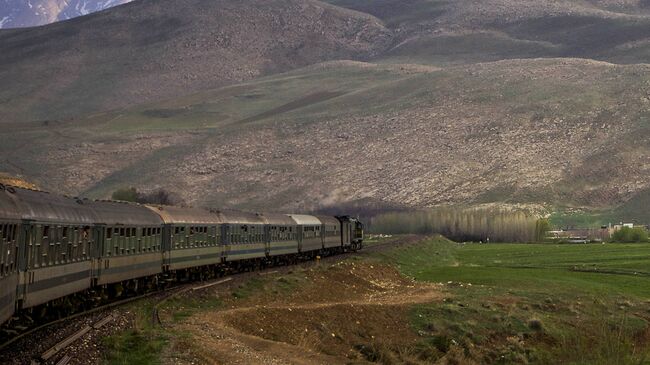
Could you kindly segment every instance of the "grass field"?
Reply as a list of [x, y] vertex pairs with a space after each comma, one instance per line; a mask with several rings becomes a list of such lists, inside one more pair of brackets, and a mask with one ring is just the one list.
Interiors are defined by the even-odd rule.
[[[284, 346], [291, 345], [300, 349], [340, 356], [336, 349], [354, 348], [346, 358], [338, 358], [342, 364], [380, 363], [391, 364], [648, 364], [650, 359], [650, 284], [650, 245], [629, 244], [554, 245], [548, 244], [458, 244], [437, 236], [420, 242], [374, 253], [343, 257], [343, 262], [297, 269], [277, 277], [255, 277], [229, 289], [223, 287], [211, 294], [174, 299], [163, 305], [165, 325], [155, 328], [150, 325], [151, 303], [134, 305], [135, 328], [105, 339], [105, 364], [158, 364], [169, 358], [191, 361], [201, 357], [202, 347], [197, 345], [203, 328], [212, 328], [196, 318], [216, 318], [230, 311], [245, 311], [251, 315], [238, 325], [255, 329], [254, 335]], [[389, 275], [392, 265], [419, 284], [407, 280], [398, 285], [398, 305], [385, 307], [376, 302], [353, 305], [358, 312], [351, 313], [352, 307], [326, 305], [363, 290], [360, 285], [349, 292], [339, 292], [323, 284], [358, 285], [364, 281], [342, 282], [355, 278], [360, 269], [373, 278], [369, 283], [378, 302], [388, 289], [380, 285]], [[261, 308], [272, 308], [277, 305], [295, 308], [272, 335], [272, 323], [254, 314]], [[292, 326], [324, 328], [329, 330], [316, 330], [316, 340], [310, 345], [290, 337]], [[367, 321], [381, 321], [381, 310], [397, 313], [398, 327], [365, 328]], [[435, 285], [440, 294], [426, 301], [408, 302], [408, 298], [429, 282]], [[315, 309], [305, 318], [299, 307], [313, 305]], [[357, 323], [346, 328], [341, 325], [343, 317], [345, 323]], [[388, 239], [403, 242], [409, 239], [399, 237]], [[409, 341], [398, 338], [395, 333], [409, 337]], [[358, 318], [364, 312], [371, 317]]]
[[443, 302], [417, 306], [413, 310], [412, 318], [415, 329], [425, 338], [422, 345], [446, 353], [454, 349], [461, 361], [490, 363], [642, 364], [649, 358], [647, 345], [650, 302], [650, 245], [636, 244], [560, 245], [528, 244], [458, 244], [434, 238], [418, 246], [398, 250], [386, 255], [384, 259], [397, 265], [403, 273], [421, 281], [439, 282], [447, 287], [449, 298]]

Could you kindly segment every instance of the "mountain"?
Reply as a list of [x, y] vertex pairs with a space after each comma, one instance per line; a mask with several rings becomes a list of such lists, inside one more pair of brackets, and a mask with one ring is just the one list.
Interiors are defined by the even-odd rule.
[[133, 0], [2, 0], [0, 3], [0, 29], [38, 26], [69, 19], [85, 15], [129, 2]]
[[616, 209], [650, 218], [650, 212], [640, 203], [650, 200], [650, 132], [650, 14], [647, 0], [527, 1], [479, 0], [329, 0], [329, 4], [308, 0], [217, 0], [140, 0], [88, 16], [42, 27], [0, 31], [0, 170], [24, 177], [46, 189], [104, 198], [117, 188], [132, 186], [144, 190], [162, 187], [178, 193], [190, 204], [273, 210], [303, 210], [345, 205], [384, 207], [426, 207], [442, 204], [527, 203], [595, 209]]
[[0, 90], [0, 121], [57, 120], [167, 98], [234, 83], [327, 60], [346, 58], [368, 59], [386, 48], [392, 36], [379, 20], [369, 15], [310, 0], [213, 0], [140, 0], [101, 12], [42, 27], [0, 31], [0, 77], [3, 81]]

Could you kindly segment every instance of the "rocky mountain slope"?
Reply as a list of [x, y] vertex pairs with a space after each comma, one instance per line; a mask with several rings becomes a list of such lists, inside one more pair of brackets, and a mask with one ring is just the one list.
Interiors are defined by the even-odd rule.
[[[177, 192], [190, 204], [273, 210], [304, 210], [341, 205], [422, 207], [451, 203], [520, 202], [602, 209], [621, 205], [640, 212], [633, 203], [650, 197], [648, 135], [650, 115], [650, 14], [646, 1], [507, 1], [375, 0], [366, 1], [330, 0], [331, 4], [307, 0], [240, 1], [141, 0], [97, 14], [41, 28], [0, 32], [0, 79], [7, 80], [0, 92], [0, 170], [26, 177], [46, 189], [106, 198], [116, 188], [131, 186], [144, 190], [161, 187]], [[193, 8], [192, 16], [180, 11]]]
[[0, 3], [0, 29], [28, 27], [43, 25], [59, 21], [70, 19], [106, 9], [132, 1], [133, 0], [2, 0]]
[[[22, 173], [70, 194], [80, 192], [92, 196], [106, 196], [118, 188], [131, 185], [146, 188], [162, 187], [180, 193], [188, 203], [257, 209], [304, 210], [348, 204], [423, 207], [447, 203], [532, 202], [601, 208], [621, 204], [650, 189], [647, 118], [650, 114], [650, 68], [646, 65], [622, 65], [575, 59], [505, 61], [448, 68], [344, 62], [327, 63], [268, 78], [177, 99], [94, 116], [82, 121], [31, 126], [20, 132], [0, 133], [0, 153], [18, 166], [30, 168]], [[13, 152], [24, 150], [16, 141], [26, 141], [33, 152], [29, 155]]]

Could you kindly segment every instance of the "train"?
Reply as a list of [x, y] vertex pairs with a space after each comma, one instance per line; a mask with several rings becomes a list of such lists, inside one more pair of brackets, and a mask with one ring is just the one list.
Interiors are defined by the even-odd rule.
[[358, 219], [348, 216], [327, 216], [300, 214], [259, 213], [186, 207], [141, 204], [117, 201], [82, 199], [0, 184], [0, 324], [5, 324], [18, 313], [26, 313], [32, 316], [86, 307], [108, 299], [148, 290], [157, 290], [176, 281], [195, 279], [205, 279], [235, 271], [280, 264], [287, 264], [319, 256], [359, 250], [363, 247], [363, 225]]

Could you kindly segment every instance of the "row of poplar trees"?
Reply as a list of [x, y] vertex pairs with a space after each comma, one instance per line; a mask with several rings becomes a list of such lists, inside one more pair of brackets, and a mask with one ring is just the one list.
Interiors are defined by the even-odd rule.
[[438, 233], [456, 241], [509, 242], [540, 242], [544, 240], [549, 229], [549, 224], [547, 220], [525, 211], [491, 207], [467, 208], [443, 207], [429, 210], [406, 212], [393, 212], [381, 214], [371, 219], [370, 230], [375, 233], [398, 234], [410, 233], [425, 234]]

